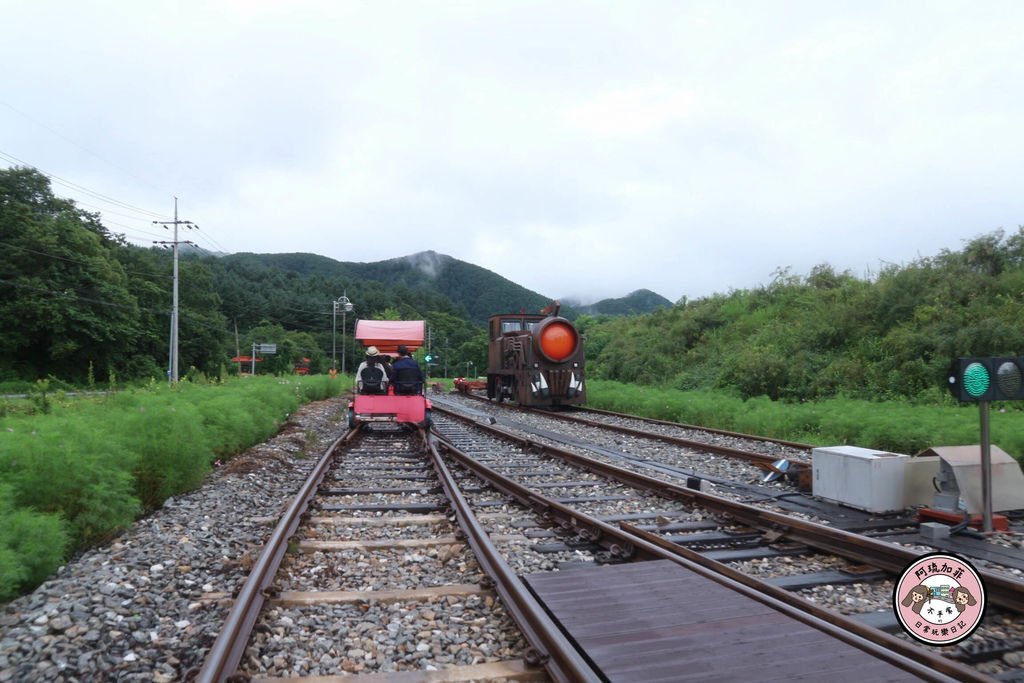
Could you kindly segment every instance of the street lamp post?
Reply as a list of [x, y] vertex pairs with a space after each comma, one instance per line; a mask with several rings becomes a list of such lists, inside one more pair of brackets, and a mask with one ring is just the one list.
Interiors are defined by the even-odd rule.
[[345, 374], [345, 340], [346, 314], [352, 311], [354, 306], [345, 294], [333, 302], [333, 321], [332, 344], [332, 368], [336, 369], [337, 365], [336, 360], [336, 317], [340, 308], [343, 318], [342, 343], [342, 374]]

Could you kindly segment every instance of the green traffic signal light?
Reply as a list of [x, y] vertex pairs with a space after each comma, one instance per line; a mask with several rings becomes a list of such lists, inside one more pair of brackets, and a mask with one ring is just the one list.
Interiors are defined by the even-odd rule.
[[980, 400], [988, 390], [991, 385], [991, 380], [988, 369], [981, 362], [971, 362], [964, 370], [962, 374], [962, 380], [964, 389], [970, 396]]
[[950, 390], [957, 399], [964, 402], [971, 402], [1005, 400], [1024, 400], [1024, 357], [978, 357], [957, 359], [952, 366], [949, 381]]

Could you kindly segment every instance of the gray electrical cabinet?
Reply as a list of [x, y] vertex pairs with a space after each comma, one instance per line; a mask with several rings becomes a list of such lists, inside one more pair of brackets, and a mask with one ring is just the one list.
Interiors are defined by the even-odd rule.
[[906, 507], [905, 498], [905, 468], [910, 456], [852, 446], [834, 446], [813, 448], [813, 476], [812, 491], [815, 496], [863, 510], [880, 513], [902, 510]]

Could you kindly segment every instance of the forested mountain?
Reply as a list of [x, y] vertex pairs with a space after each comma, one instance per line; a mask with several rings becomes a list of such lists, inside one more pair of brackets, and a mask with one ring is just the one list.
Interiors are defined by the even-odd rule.
[[651, 313], [659, 309], [672, 307], [673, 303], [661, 295], [646, 289], [639, 289], [624, 297], [605, 299], [589, 305], [573, 304], [573, 306], [579, 314], [619, 316], [624, 315], [637, 315]]
[[275, 268], [287, 273], [330, 281], [375, 282], [389, 288], [396, 287], [447, 299], [462, 315], [479, 324], [485, 323], [488, 316], [497, 312], [540, 309], [550, 302], [550, 298], [529, 290], [488, 270], [433, 251], [429, 251], [377, 262], [341, 262], [322, 256], [301, 253], [283, 254], [255, 254], [245, 253], [228, 256], [223, 259], [228, 264], [240, 263], [255, 269], [262, 267]]

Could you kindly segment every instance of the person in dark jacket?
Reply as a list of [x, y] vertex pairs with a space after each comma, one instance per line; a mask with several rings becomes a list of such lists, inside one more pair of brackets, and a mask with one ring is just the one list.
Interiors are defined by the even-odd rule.
[[392, 365], [393, 373], [393, 385], [396, 394], [418, 394], [422, 393], [424, 378], [422, 371], [416, 360], [412, 358], [406, 346], [400, 344], [397, 348], [398, 357]]

